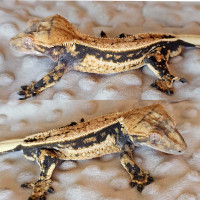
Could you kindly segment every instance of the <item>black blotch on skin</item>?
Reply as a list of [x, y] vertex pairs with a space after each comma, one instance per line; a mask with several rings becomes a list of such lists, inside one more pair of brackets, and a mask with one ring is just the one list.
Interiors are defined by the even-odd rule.
[[76, 122], [72, 122], [67, 126], [74, 126], [78, 124]]
[[132, 165], [130, 163], [126, 163], [126, 165], [125, 165], [127, 168], [130, 174], [132, 171]]
[[[117, 134], [115, 130], [117, 128], [119, 133], [121, 131], [121, 127], [120, 123], [116, 123], [116, 124], [111, 125], [97, 132], [93, 132], [76, 140], [64, 142], [61, 144], [64, 145], [62, 146], [71, 144], [71, 145], [73, 149], [77, 149], [81, 148], [86, 147], [86, 148], [93, 145], [94, 143], [98, 143], [98, 144], [102, 142], [106, 139], [108, 135], [115, 135]], [[92, 138], [96, 138], [96, 141], [86, 142], [88, 143], [83, 142], [87, 139]], [[107, 134], [101, 134], [105, 132]], [[55, 146], [56, 146], [56, 144], [52, 144]]]
[[123, 33], [119, 35], [119, 38], [125, 38], [126, 37], [124, 33]]
[[[57, 157], [52, 157], [52, 156], [47, 154], [43, 159], [43, 160], [40, 161], [40, 165], [43, 167], [41, 171], [40, 176], [44, 176], [44, 177], [46, 176], [48, 171], [52, 164], [56, 163], [57, 159]], [[39, 158], [39, 154], [42, 152], [40, 151], [39, 150], [37, 154]]]
[[23, 141], [26, 142], [34, 142], [38, 140], [35, 138], [30, 138]]
[[27, 147], [23, 147], [23, 154], [27, 156], [28, 157], [34, 158], [33, 157], [33, 155], [37, 155], [38, 148], [37, 150], [37, 148]]
[[103, 31], [101, 31], [100, 36], [101, 37], [107, 37], [106, 33]]
[[49, 75], [49, 79], [48, 83], [51, 83], [55, 82], [54, 75]]
[[35, 82], [34, 89], [37, 90], [38, 89], [46, 86], [46, 84], [43, 80], [42, 78], [41, 80], [39, 80], [36, 84]]

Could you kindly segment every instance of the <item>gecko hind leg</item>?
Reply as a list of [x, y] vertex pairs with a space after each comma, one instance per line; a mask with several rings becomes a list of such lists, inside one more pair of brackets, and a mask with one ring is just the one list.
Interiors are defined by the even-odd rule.
[[[31, 152], [31, 154], [35, 154], [37, 163], [39, 164], [41, 170], [39, 180], [34, 183], [25, 183], [21, 185], [22, 188], [26, 188], [33, 189], [32, 195], [30, 196], [28, 200], [44, 200], [46, 199], [45, 195], [47, 194], [45, 193], [53, 193], [54, 191], [54, 189], [50, 186], [51, 182], [51, 177], [56, 165], [58, 161], [57, 155], [52, 151], [51, 150], [43, 149], [41, 150], [36, 150]], [[28, 159], [27, 153], [28, 152], [24, 152], [25, 155]], [[28, 154], [30, 155], [29, 151]]]
[[131, 178], [130, 186], [132, 187], [137, 186], [137, 190], [140, 192], [142, 192], [143, 188], [147, 185], [153, 182], [154, 181], [152, 177], [150, 176], [148, 172], [144, 172], [135, 162], [132, 155], [133, 155], [133, 151], [132, 147], [128, 144], [125, 144], [123, 148], [122, 152], [120, 156], [120, 160], [122, 165], [126, 170], [130, 176]]
[[64, 63], [59, 62], [57, 66], [49, 73], [37, 82], [33, 82], [29, 85], [21, 86], [21, 88], [22, 90], [17, 93], [21, 96], [23, 96], [18, 100], [24, 100], [31, 97], [38, 95], [40, 93], [44, 90], [52, 86], [61, 79], [61, 78], [67, 70], [66, 64]]
[[173, 82], [175, 81], [179, 81], [183, 83], [187, 82], [186, 81], [186, 79], [173, 76], [169, 71], [168, 65], [167, 63], [169, 59], [170, 51], [171, 50], [168, 50], [164, 47], [157, 47], [149, 53], [145, 59], [145, 63], [156, 75], [159, 79], [154, 82], [151, 86], [154, 87], [162, 92], [167, 93], [165, 94], [171, 95], [174, 93]]

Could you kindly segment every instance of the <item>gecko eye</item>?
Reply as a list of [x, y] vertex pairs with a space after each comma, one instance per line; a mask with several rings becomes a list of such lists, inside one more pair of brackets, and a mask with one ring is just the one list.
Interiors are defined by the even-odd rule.
[[30, 37], [26, 37], [24, 40], [24, 44], [26, 47], [27, 48], [32, 48], [33, 46], [33, 42], [31, 38]]
[[152, 133], [151, 135], [150, 133], [150, 142], [153, 144], [155, 144], [159, 142], [160, 140], [160, 135], [156, 133]]

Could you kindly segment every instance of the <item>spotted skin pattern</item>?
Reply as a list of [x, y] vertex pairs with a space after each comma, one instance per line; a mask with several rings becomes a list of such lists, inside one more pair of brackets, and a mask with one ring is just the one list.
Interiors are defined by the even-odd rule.
[[167, 63], [169, 58], [179, 55], [181, 53], [182, 47], [199, 47], [200, 43], [200, 36], [194, 35], [180, 35], [156, 33], [143, 33], [135, 35], [128, 35], [124, 33], [120, 34], [118, 38], [108, 38], [106, 34], [102, 31], [99, 37], [95, 37], [84, 34], [75, 29], [66, 19], [58, 15], [57, 15], [38, 20], [40, 19], [34, 19], [28, 22], [28, 25], [25, 31], [10, 39], [10, 46], [16, 50], [25, 53], [46, 56], [50, 57], [56, 64], [54, 70], [37, 82], [34, 82], [30, 85], [22, 86], [19, 94], [22, 100], [37, 95], [60, 80], [64, 73], [72, 69], [83, 72], [102, 74], [116, 73], [123, 72], [147, 66], [154, 72], [158, 79], [152, 86], [169, 95], [173, 95], [173, 82], [178, 81], [185, 82], [185, 79], [181, 79], [171, 74], [169, 71]]
[[133, 157], [135, 147], [142, 146], [148, 146], [156, 150], [170, 154], [180, 155], [185, 151], [187, 146], [184, 140], [178, 131], [174, 122], [161, 105], [158, 104], [125, 112], [114, 113], [106, 115], [87, 121], [81, 119], [79, 123], [73, 122], [66, 126], [48, 131], [39, 133], [20, 139], [14, 139], [0, 142], [0, 153], [4, 153], [12, 151], [22, 151], [25, 157], [30, 160], [37, 162], [40, 167], [40, 175], [38, 181], [31, 183], [25, 183], [21, 185], [24, 188], [28, 188], [34, 190], [28, 200], [46, 200], [46, 193], [52, 193], [55, 191], [51, 186], [51, 177], [58, 161], [59, 160], [83, 160], [90, 159], [113, 153], [120, 153], [120, 160], [122, 165], [130, 176], [131, 180], [130, 184], [131, 188], [135, 186], [140, 193], [146, 185], [150, 184], [153, 180], [149, 173], [141, 169], [136, 163]]

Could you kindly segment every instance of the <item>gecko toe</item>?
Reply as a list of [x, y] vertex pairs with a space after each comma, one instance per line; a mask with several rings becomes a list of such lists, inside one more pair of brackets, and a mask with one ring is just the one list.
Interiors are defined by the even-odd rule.
[[183, 83], [186, 83], [188, 81], [184, 78], [180, 78], [180, 80], [179, 81]]
[[32, 92], [32, 97], [36, 96], [37, 94], [35, 91], [33, 94]]
[[28, 86], [26, 85], [22, 86], [21, 87], [22, 90], [27, 90]]
[[21, 187], [24, 188], [28, 188], [27, 185], [28, 184], [21, 184]]
[[156, 85], [157, 84], [153, 83], [149, 86], [154, 87], [156, 87]]
[[173, 91], [169, 89], [168, 89], [164, 91], [167, 95], [172, 95], [173, 93]]
[[31, 183], [23, 183], [25, 184], [21, 184], [21, 186], [22, 188], [31, 189], [33, 188], [33, 184]]
[[19, 100], [26, 100], [28, 98], [24, 97], [22, 98], [17, 99]]
[[154, 181], [153, 177], [149, 176], [147, 180], [147, 184], [149, 184], [153, 182], [154, 182]]
[[135, 182], [130, 182], [130, 187], [132, 187], [132, 188], [136, 186], [138, 184]]
[[16, 94], [21, 95], [25, 95], [25, 91], [20, 91]]
[[46, 192], [50, 193], [54, 193], [54, 188], [53, 187], [49, 187], [48, 191]]
[[142, 191], [144, 188], [145, 187], [141, 184], [140, 183], [137, 187], [137, 189], [139, 192], [143, 192]]

